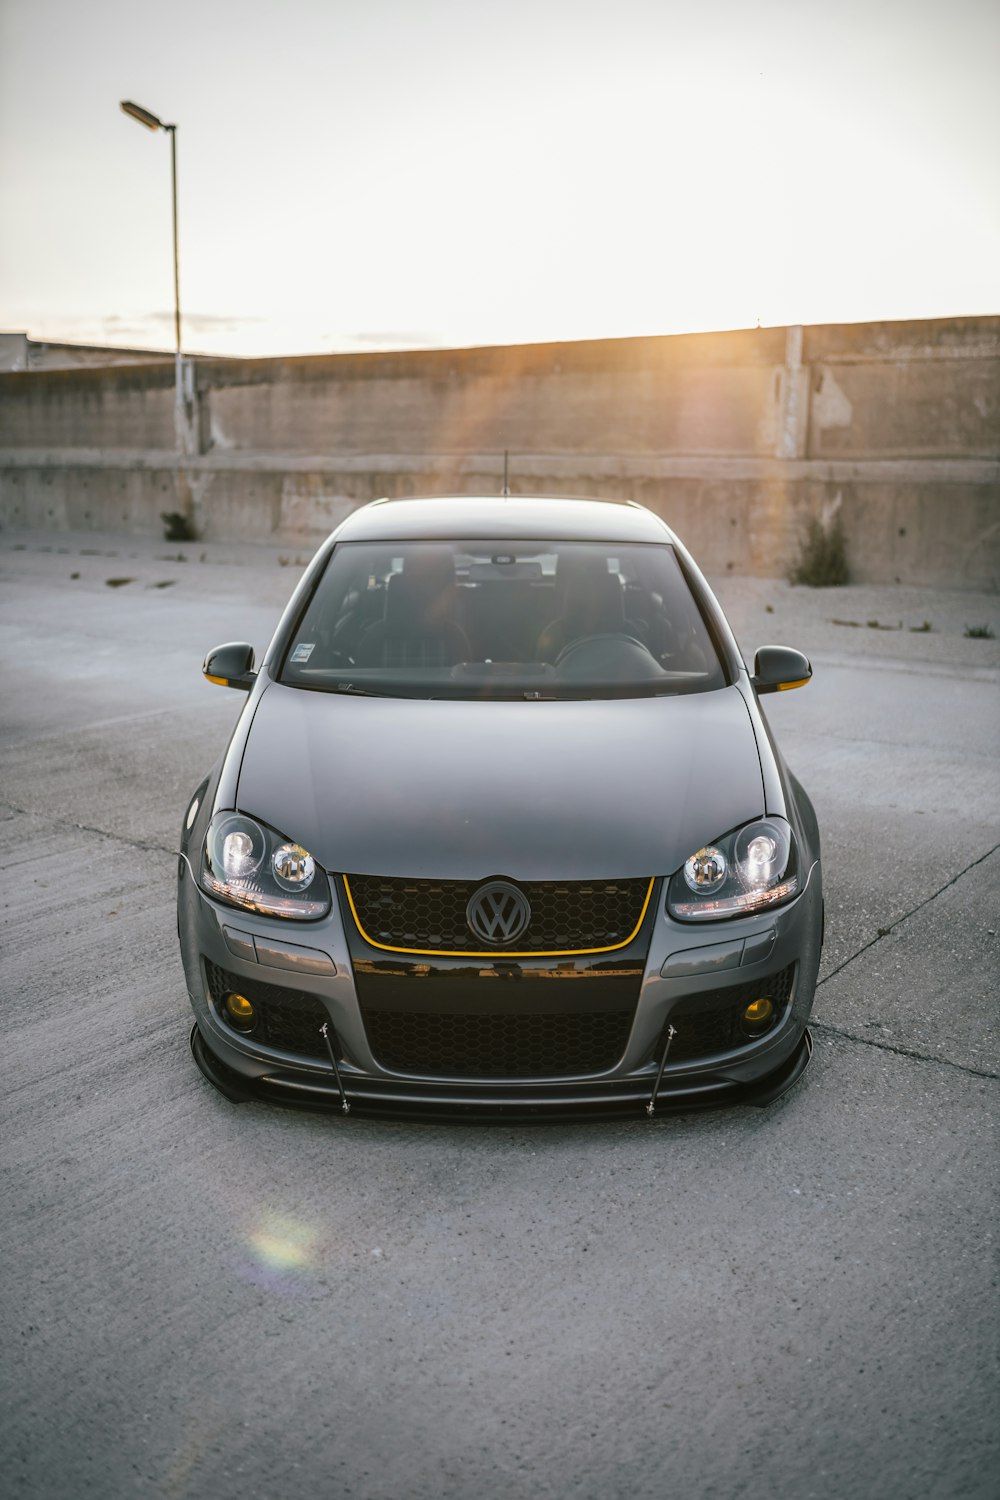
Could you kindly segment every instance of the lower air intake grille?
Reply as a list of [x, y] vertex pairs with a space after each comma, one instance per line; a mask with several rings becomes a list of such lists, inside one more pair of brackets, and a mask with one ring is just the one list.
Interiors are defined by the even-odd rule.
[[393, 1071], [434, 1076], [474, 1078], [529, 1078], [582, 1075], [606, 1071], [618, 1062], [624, 1051], [632, 1021], [632, 1011], [547, 1014], [444, 1014], [372, 1009], [362, 1011], [371, 1050], [381, 1065]]
[[313, 995], [236, 976], [206, 960], [205, 965], [210, 994], [216, 1011], [222, 1020], [231, 1026], [225, 1010], [225, 997], [232, 992], [239, 993], [251, 1001], [257, 1013], [257, 1020], [253, 1030], [247, 1033], [253, 1040], [274, 1048], [304, 1056], [326, 1056], [325, 1044], [319, 1029], [329, 1018], [324, 1006]]
[[[395, 949], [435, 952], [482, 951], [483, 943], [469, 928], [466, 912], [469, 900], [482, 882], [412, 880], [355, 875], [344, 877], [361, 929], [375, 944]], [[639, 924], [651, 882], [646, 879], [582, 882], [519, 882], [519, 887], [531, 906], [530, 926], [512, 946], [522, 952], [568, 952], [624, 946]]]
[[[794, 963], [771, 977], [734, 987], [705, 992], [682, 1000], [669, 1016], [667, 1024], [672, 1024], [676, 1031], [669, 1055], [669, 1063], [692, 1060], [735, 1049], [757, 1039], [746, 1034], [740, 1024], [745, 1008], [754, 1001], [766, 997], [775, 1005], [775, 1018], [771, 1028], [778, 1024], [791, 997], [795, 970]], [[666, 1041], [665, 1026], [657, 1046], [657, 1057], [661, 1056]]]

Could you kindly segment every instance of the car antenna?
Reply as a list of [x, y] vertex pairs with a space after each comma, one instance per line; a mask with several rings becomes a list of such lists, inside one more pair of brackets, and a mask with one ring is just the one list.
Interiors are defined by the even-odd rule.
[[508, 450], [504, 449], [504, 462], [503, 485], [501, 493], [502, 497], [509, 497], [510, 493], [508, 481]]

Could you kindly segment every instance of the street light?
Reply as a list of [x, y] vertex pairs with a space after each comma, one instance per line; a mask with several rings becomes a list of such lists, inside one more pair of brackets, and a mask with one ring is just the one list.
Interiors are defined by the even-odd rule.
[[131, 101], [120, 101], [120, 107], [122, 111], [152, 131], [162, 130], [169, 132], [171, 145], [172, 208], [173, 238], [175, 352], [175, 406], [177, 439], [180, 444], [183, 430], [182, 357], [179, 280], [178, 221], [177, 198], [176, 138], [177, 125], [163, 121], [151, 112]]

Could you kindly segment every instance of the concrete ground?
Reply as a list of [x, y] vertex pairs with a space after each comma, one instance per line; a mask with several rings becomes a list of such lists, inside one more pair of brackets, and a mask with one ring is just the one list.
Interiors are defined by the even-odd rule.
[[898, 589], [809, 591], [751, 578], [717, 582], [744, 649], [773, 640], [805, 649], [816, 667], [810, 687], [768, 700], [768, 713], [791, 765], [812, 793], [823, 829], [828, 925], [810, 1068], [797, 1088], [769, 1110], [541, 1126], [428, 1125], [350, 1120], [226, 1102], [198, 1075], [186, 1047], [190, 1019], [173, 926], [174, 851], [185, 797], [218, 752], [243, 699], [200, 679], [204, 649], [228, 638], [265, 643], [305, 558], [275, 549], [166, 544], [132, 538], [8, 532], [0, 536], [4, 1074], [0, 1473], [13, 1496], [330, 1497], [761, 1497], [995, 1497], [997, 1493], [997, 1008], [1000, 911], [1000, 641], [966, 637], [967, 626], [1000, 628], [1000, 597]]

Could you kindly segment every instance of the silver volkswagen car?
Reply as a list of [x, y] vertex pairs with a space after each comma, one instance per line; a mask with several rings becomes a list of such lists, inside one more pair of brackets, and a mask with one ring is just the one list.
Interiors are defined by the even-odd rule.
[[178, 896], [180, 944], [196, 1022], [191, 1044], [202, 1073], [231, 1100], [257, 1098], [338, 1109], [499, 1115], [657, 1110], [777, 1098], [803, 1071], [824, 922], [819, 842], [813, 806], [777, 751], [758, 698], [808, 682], [810, 663], [790, 647], [763, 647], [749, 673], [721, 609], [688, 553], [660, 518], [633, 503], [521, 497], [378, 501], [355, 512], [323, 543], [295, 591], [259, 667], [248, 644], [228, 643], [207, 655], [207, 679], [248, 694], [225, 754], [195, 792], [183, 823]]

